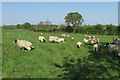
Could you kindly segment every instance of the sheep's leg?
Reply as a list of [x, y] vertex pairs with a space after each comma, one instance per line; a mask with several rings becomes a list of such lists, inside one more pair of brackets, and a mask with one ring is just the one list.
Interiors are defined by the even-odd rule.
[[44, 42], [47, 40], [43, 39], [43, 43]]
[[23, 50], [22, 46], [20, 49], [21, 50]]
[[96, 52], [98, 52], [98, 48], [96, 48]]
[[78, 44], [77, 47], [78, 48], [80, 48]]

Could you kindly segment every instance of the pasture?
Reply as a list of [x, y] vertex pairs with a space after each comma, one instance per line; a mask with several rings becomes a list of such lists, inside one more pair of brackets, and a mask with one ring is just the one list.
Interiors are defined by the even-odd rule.
[[[83, 47], [80, 49], [76, 47], [76, 43], [79, 41], [81, 41], [83, 43], [83, 39], [85, 36], [85, 34], [71, 33], [65, 33], [70, 35], [70, 37], [67, 37], [65, 39], [65, 43], [59, 43], [61, 44], [55, 43], [50, 43], [48, 40], [48, 36], [53, 35], [60, 37], [63, 33], [43, 33], [43, 35], [47, 40], [47, 42], [45, 43], [40, 43], [38, 40], [38, 36], [41, 34], [38, 32], [31, 32], [26, 30], [18, 29], [3, 29], [2, 32], [2, 47], [3, 55], [2, 53], [3, 60], [2, 64], [3, 70], [2, 74], [3, 78], [76, 78], [80, 77], [85, 78], [118, 78], [120, 73], [120, 69], [118, 67], [118, 62], [120, 59], [115, 55], [107, 52], [107, 48], [103, 45], [108, 42], [112, 42], [112, 39], [118, 36], [102, 35], [93, 35], [100, 38], [100, 41], [102, 44], [98, 53], [94, 53], [92, 50], [92, 46], [90, 45], [85, 45], [83, 44]], [[14, 40], [17, 39], [27, 40], [31, 42], [35, 48], [34, 50], [30, 51], [24, 50], [20, 50], [20, 49], [17, 44], [13, 43], [13, 39]], [[75, 39], [73, 42], [71, 39], [71, 37], [74, 37]], [[10, 33], [11, 34], [6, 34], [6, 33]]]

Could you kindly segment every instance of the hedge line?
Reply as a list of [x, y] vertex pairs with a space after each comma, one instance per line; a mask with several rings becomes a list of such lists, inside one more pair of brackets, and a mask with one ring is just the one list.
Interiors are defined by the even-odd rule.
[[34, 25], [26, 24], [28, 25], [21, 24], [23, 25], [15, 25], [3, 26], [4, 29], [17, 29], [15, 28], [24, 29], [31, 30], [37, 32], [65, 32], [72, 33], [75, 29], [75, 33], [89, 34], [93, 34], [106, 35], [120, 35], [120, 26], [116, 26], [111, 24], [109, 25], [103, 25], [99, 24], [95, 25], [85, 25], [77, 27], [67, 26], [63, 25], [62, 24], [59, 28], [58, 25]]

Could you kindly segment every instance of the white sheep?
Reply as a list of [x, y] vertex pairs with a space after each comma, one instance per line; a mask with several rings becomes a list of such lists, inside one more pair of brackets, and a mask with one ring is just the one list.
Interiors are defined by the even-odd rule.
[[59, 38], [56, 36], [49, 36], [49, 42], [55, 42], [56, 38], [57, 39]]
[[74, 41], [74, 37], [70, 38]]
[[63, 37], [66, 37], [66, 35], [64, 34], [60, 35]]
[[34, 48], [31, 42], [25, 40], [21, 40], [18, 39], [13, 41], [14, 43], [18, 43], [17, 44], [21, 49], [25, 49], [30, 50], [34, 49]]
[[43, 33], [39, 33], [42, 35], [43, 35]]
[[63, 34], [60, 36], [65, 37], [70, 37], [70, 35]]
[[81, 42], [77, 42], [76, 44], [78, 48], [82, 48], [82, 43]]
[[58, 38], [54, 41], [57, 43], [64, 43], [64, 38]]
[[88, 42], [90, 41], [84, 38], [84, 43], [86, 44], [90, 43]]
[[41, 43], [46, 42], [46, 40], [44, 36], [39, 36], [39, 38], [38, 38]]
[[88, 41], [90, 41], [90, 45], [91, 44], [99, 43], [99, 38], [94, 38]]
[[66, 37], [70, 37], [70, 35], [66, 35]]
[[88, 35], [85, 35], [85, 37], [88, 37]]

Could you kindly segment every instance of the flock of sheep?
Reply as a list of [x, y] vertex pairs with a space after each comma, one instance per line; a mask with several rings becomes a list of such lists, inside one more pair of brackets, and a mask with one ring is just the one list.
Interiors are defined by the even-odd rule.
[[[95, 37], [96, 36], [91, 36], [85, 35], [85, 38], [83, 40], [85, 45], [89, 44], [92, 45], [93, 49], [94, 52], [98, 52], [99, 50], [100, 44], [101, 46], [100, 39]], [[117, 53], [118, 56], [120, 56], [120, 39], [118, 38], [114, 38], [113, 41], [113, 43], [106, 43], [105, 46], [109, 49], [107, 50], [111, 53]], [[20, 48], [21, 49], [31, 50], [34, 49], [34, 48], [31, 42], [25, 40], [21, 40], [18, 39], [13, 41], [14, 43], [18, 43], [17, 44]], [[49, 42], [52, 43], [65, 43], [65, 37], [70, 37], [70, 35], [62, 34], [61, 37], [53, 36], [49, 36]], [[38, 37], [38, 40], [42, 43], [47, 42], [46, 38], [43, 36], [42, 37], [43, 32], [42, 34], [41, 32], [41, 36]], [[83, 46], [82, 42], [77, 42], [76, 44], [77, 48], [82, 48], [82, 44]], [[74, 37], [73, 37], [70, 39], [74, 41]]]

